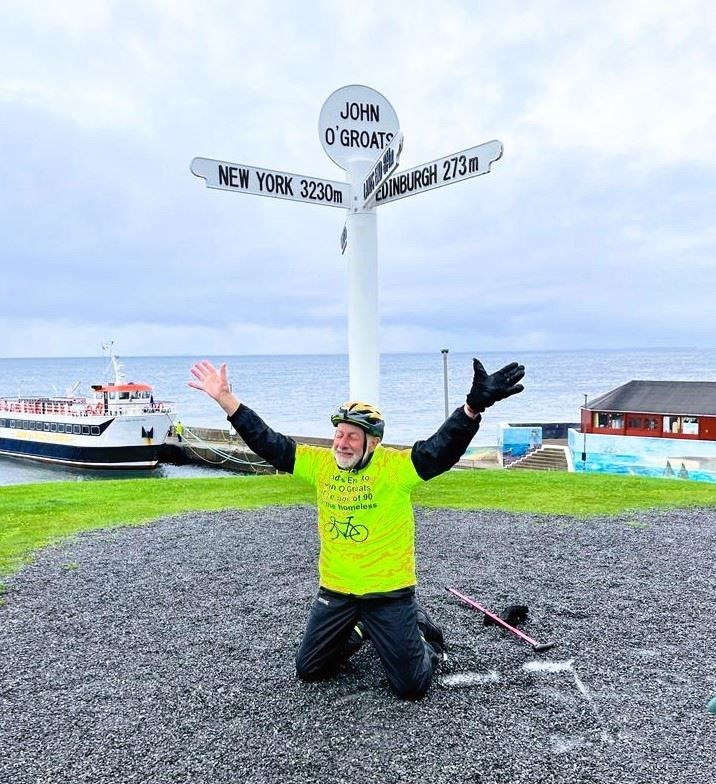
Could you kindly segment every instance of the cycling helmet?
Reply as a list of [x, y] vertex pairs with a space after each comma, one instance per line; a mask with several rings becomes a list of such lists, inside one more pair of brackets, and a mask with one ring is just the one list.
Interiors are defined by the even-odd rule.
[[358, 401], [348, 401], [340, 406], [331, 417], [331, 421], [335, 428], [341, 422], [347, 422], [355, 425], [361, 428], [370, 435], [376, 436], [382, 440], [384, 432], [385, 423], [379, 410], [367, 403]]

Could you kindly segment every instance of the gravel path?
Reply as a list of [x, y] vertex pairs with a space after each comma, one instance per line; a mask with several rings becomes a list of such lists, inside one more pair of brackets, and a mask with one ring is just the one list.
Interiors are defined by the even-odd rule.
[[[390, 693], [371, 645], [365, 646], [342, 675], [329, 682], [305, 685], [294, 679], [293, 658], [314, 591], [316, 542], [311, 508], [193, 514], [160, 520], [148, 526], [87, 533], [41, 553], [36, 562], [12, 578], [0, 614], [0, 782], [11, 784], [292, 782], [410, 783], [531, 782], [703, 783], [715, 780], [716, 718], [704, 708], [716, 691], [716, 646], [714, 640], [716, 509], [631, 515], [589, 521], [496, 513], [418, 510], [420, 599], [444, 628], [450, 656], [426, 698], [418, 703], [399, 702]], [[524, 631], [541, 641], [559, 640], [559, 647], [538, 657], [529, 646], [492, 627], [446, 592], [445, 585], [455, 586], [495, 610], [520, 601], [531, 608]]]

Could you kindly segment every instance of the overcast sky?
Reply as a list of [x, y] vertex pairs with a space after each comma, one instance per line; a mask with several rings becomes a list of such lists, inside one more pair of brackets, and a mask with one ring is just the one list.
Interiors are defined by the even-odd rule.
[[558, 349], [716, 346], [716, 46], [716, 11], [708, 0], [573, 3], [394, 0], [358, 3], [219, 0], [62, 0], [0, 0], [0, 91], [2, 308], [0, 312], [0, 357], [99, 355], [101, 343], [111, 338], [121, 355], [313, 353], [347, 352], [347, 261], [339, 252], [344, 210], [206, 188], [188, 169], [196, 155], [341, 181], [345, 174], [327, 156], [320, 143], [317, 117], [328, 96], [342, 85], [365, 84], [381, 92], [395, 108], [404, 136], [403, 169], [497, 138], [505, 152], [489, 174], [383, 205], [377, 210], [382, 352]]

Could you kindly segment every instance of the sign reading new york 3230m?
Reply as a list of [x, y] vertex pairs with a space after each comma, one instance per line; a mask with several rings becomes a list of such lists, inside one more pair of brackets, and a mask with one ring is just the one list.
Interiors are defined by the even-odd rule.
[[353, 164], [364, 164], [363, 168], [375, 162], [381, 151], [389, 145], [400, 127], [395, 110], [384, 96], [371, 88], [361, 85], [347, 85], [333, 92], [324, 103], [319, 116], [319, 132], [321, 144], [329, 157], [341, 168], [348, 169]]

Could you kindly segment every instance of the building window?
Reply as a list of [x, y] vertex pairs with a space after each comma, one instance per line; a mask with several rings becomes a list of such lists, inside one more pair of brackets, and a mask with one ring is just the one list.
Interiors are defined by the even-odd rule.
[[681, 417], [675, 416], [663, 416], [663, 429], [664, 433], [677, 434], [681, 433]]
[[595, 414], [595, 423], [598, 428], [609, 429], [623, 429], [624, 425], [624, 415], [619, 413], [605, 413], [602, 412]]
[[682, 433], [685, 435], [698, 435], [699, 429], [699, 421], [697, 417], [682, 417]]

